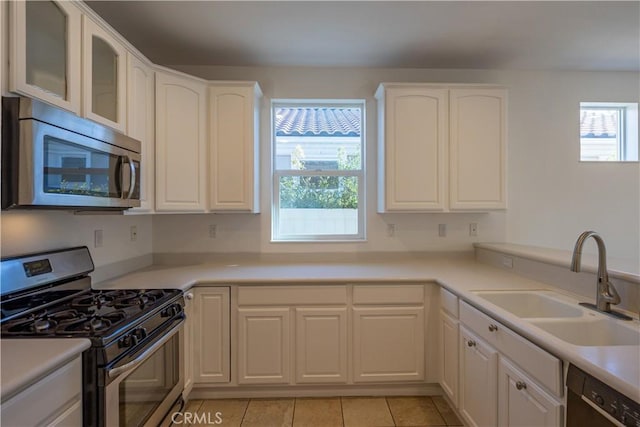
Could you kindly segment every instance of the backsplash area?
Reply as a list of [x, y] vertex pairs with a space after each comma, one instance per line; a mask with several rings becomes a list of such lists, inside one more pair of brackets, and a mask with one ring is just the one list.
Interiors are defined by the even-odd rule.
[[[128, 215], [96, 214], [78, 215], [65, 211], [3, 211], [0, 216], [1, 232], [1, 253], [2, 257], [74, 246], [86, 245], [90, 250], [96, 269], [94, 276], [102, 276], [101, 267], [108, 266], [113, 270], [113, 266], [123, 262], [139, 268], [151, 262], [152, 244], [152, 224], [151, 217], [147, 215]], [[96, 230], [102, 230], [102, 246], [96, 247]]]

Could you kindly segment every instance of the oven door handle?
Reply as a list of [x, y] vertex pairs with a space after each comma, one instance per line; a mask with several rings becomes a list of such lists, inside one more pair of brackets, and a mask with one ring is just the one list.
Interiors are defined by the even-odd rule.
[[181, 319], [180, 323], [171, 328], [161, 339], [156, 342], [150, 347], [142, 352], [138, 357], [122, 366], [111, 369], [106, 373], [110, 379], [114, 379], [123, 373], [129, 370], [134, 368], [139, 365], [149, 356], [168, 341], [177, 332], [179, 328], [183, 326], [184, 320], [185, 319]]

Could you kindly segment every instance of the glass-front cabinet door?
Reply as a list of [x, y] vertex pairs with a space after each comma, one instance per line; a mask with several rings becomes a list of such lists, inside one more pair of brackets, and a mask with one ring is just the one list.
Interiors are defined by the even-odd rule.
[[11, 61], [10, 90], [25, 95], [35, 97], [73, 112], [79, 115], [81, 102], [81, 13], [72, 1], [18, 1], [10, 2], [11, 14], [12, 42], [10, 48]]
[[126, 50], [114, 37], [86, 16], [84, 16], [83, 25], [83, 114], [86, 117], [111, 127], [124, 133], [126, 116]]

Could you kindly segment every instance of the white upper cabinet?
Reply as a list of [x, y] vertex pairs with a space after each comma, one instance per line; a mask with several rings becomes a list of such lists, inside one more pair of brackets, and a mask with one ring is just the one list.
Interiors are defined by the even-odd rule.
[[259, 212], [259, 134], [258, 130], [259, 102], [262, 95], [257, 82], [216, 82], [209, 85], [209, 106], [210, 174], [209, 187], [210, 199], [209, 210], [216, 211]]
[[383, 83], [375, 94], [378, 101], [379, 145], [378, 212], [482, 211], [506, 208], [505, 192], [506, 138], [506, 90], [498, 87], [483, 86], [391, 83]]
[[80, 115], [81, 107], [81, 25], [82, 13], [73, 2], [65, 1], [9, 1], [11, 10], [10, 71], [9, 90], [24, 95], [37, 98]]
[[121, 132], [126, 132], [126, 87], [127, 65], [127, 52], [123, 45], [118, 42], [115, 37], [85, 15], [83, 21], [83, 115], [95, 121], [111, 127]]
[[427, 88], [393, 88], [378, 93], [379, 98], [380, 174], [381, 196], [379, 200], [381, 204], [379, 211], [421, 211], [428, 210], [441, 211], [445, 209], [445, 172], [444, 168], [447, 132], [446, 126], [447, 106], [447, 89]]
[[207, 148], [206, 134], [207, 130], [206, 104], [207, 88], [206, 82], [181, 74], [160, 71], [156, 71], [156, 211], [179, 212], [206, 212]]
[[155, 168], [155, 80], [154, 71], [148, 63], [129, 53], [127, 57], [127, 134], [141, 142], [142, 156], [142, 173], [140, 184], [141, 207], [132, 209], [137, 212], [149, 212], [154, 210]]
[[462, 210], [502, 209], [506, 207], [505, 157], [506, 153], [506, 104], [507, 94], [505, 89], [450, 89], [450, 209]]

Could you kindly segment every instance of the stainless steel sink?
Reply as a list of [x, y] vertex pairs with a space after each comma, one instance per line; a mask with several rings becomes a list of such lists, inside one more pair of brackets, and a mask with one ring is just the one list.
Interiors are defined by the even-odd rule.
[[489, 302], [521, 318], [562, 318], [581, 317], [585, 311], [576, 304], [559, 300], [559, 295], [551, 291], [478, 291], [474, 293]]
[[579, 346], [620, 346], [627, 345], [640, 346], [640, 332], [637, 322], [630, 324], [624, 324], [619, 321], [607, 318], [596, 318], [594, 319], [568, 319], [548, 321], [542, 320], [530, 320], [531, 324], [569, 343]]

